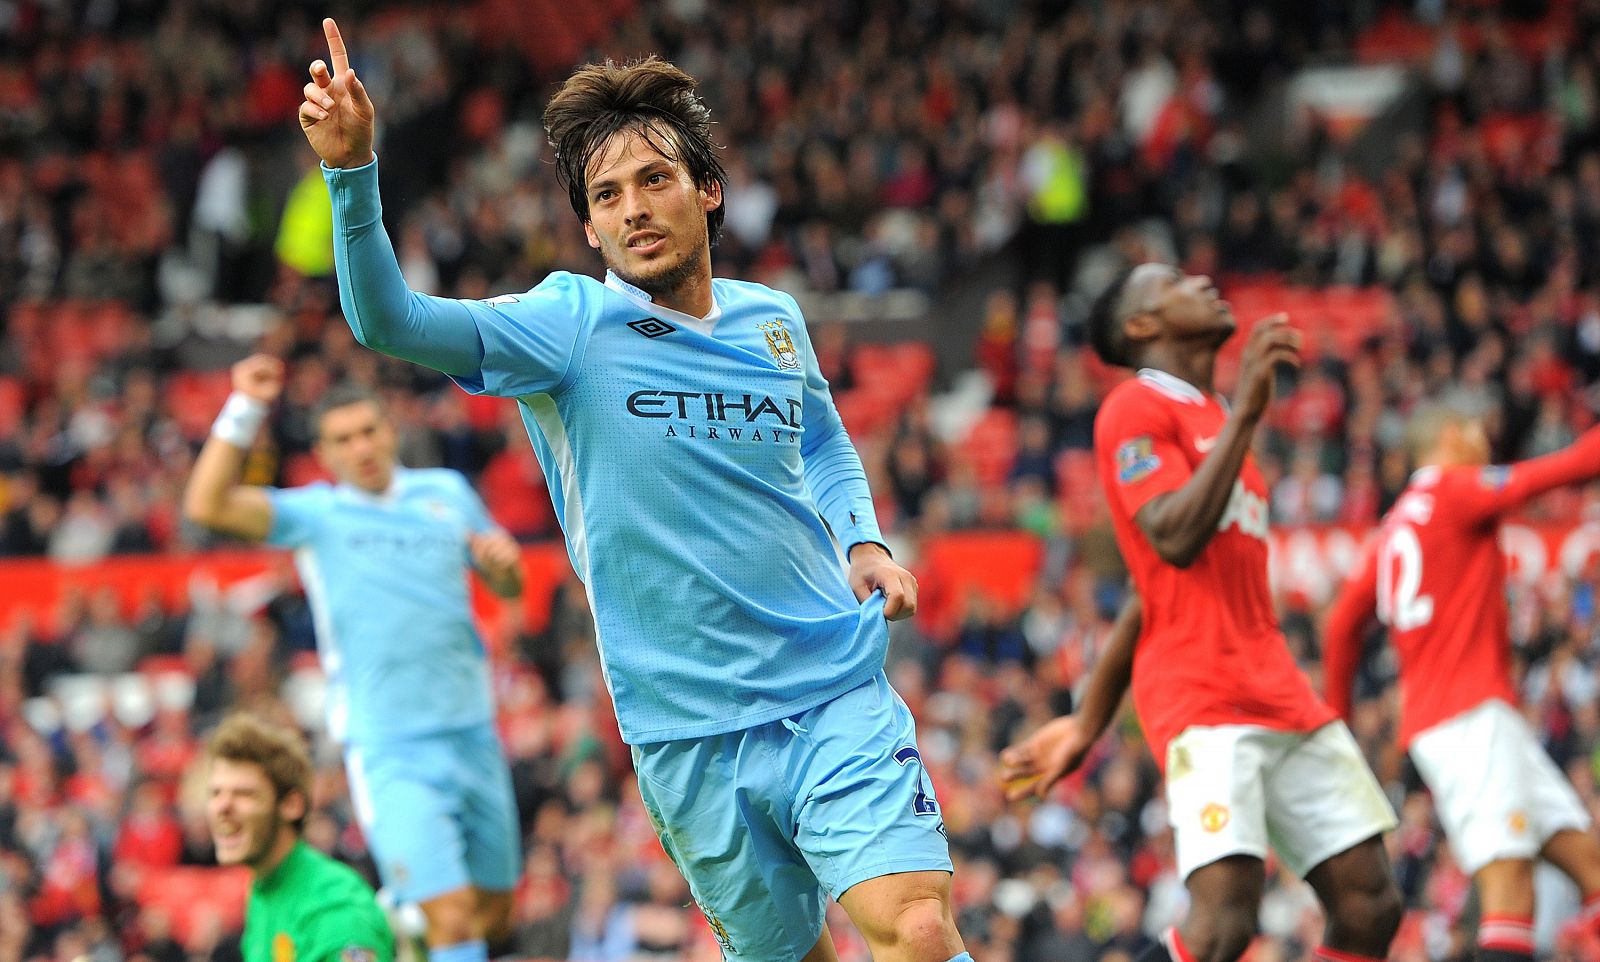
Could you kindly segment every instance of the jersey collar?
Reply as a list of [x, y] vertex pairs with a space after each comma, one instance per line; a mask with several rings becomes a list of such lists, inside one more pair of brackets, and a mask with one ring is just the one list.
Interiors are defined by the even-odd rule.
[[636, 305], [665, 320], [678, 323], [705, 334], [709, 335], [720, 318], [722, 311], [713, 291], [713, 306], [705, 317], [700, 318], [669, 308], [654, 303], [651, 295], [639, 288], [623, 280], [609, 269], [606, 273], [605, 286], [632, 300]]
[[1142, 368], [1137, 373], [1137, 377], [1146, 384], [1175, 400], [1200, 405], [1205, 403], [1204, 395], [1195, 387], [1187, 382], [1169, 373], [1151, 368]]
[[397, 463], [393, 470], [390, 486], [382, 492], [372, 493], [353, 484], [344, 483], [339, 486], [348, 497], [360, 503], [377, 506], [392, 506], [398, 499], [405, 483], [406, 470]]
[[305, 860], [310, 848], [302, 838], [297, 840], [281, 861], [269, 873], [252, 879], [252, 888], [258, 892], [265, 892], [274, 889], [286, 878], [293, 875], [299, 863]]

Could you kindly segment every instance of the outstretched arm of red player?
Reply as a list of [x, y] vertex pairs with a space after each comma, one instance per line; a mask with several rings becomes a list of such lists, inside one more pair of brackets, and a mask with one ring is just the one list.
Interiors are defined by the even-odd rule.
[[1373, 539], [1366, 547], [1351, 577], [1346, 581], [1326, 618], [1323, 631], [1324, 697], [1342, 718], [1350, 718], [1352, 707], [1354, 678], [1360, 662], [1366, 630], [1375, 615], [1378, 539]]
[[1538, 495], [1560, 487], [1600, 477], [1600, 425], [1586, 431], [1571, 445], [1553, 453], [1514, 464], [1483, 467], [1475, 484], [1461, 486], [1461, 490], [1451, 492], [1450, 500], [1473, 521], [1488, 521], [1512, 510]]
[[1000, 756], [1001, 785], [1008, 801], [1018, 801], [1031, 795], [1042, 800], [1057, 781], [1079, 768], [1096, 741], [1113, 720], [1131, 682], [1134, 657], [1142, 626], [1142, 603], [1135, 593], [1127, 598], [1088, 683], [1083, 705], [1073, 714], [1057, 717], [1024, 739], [1004, 750]]

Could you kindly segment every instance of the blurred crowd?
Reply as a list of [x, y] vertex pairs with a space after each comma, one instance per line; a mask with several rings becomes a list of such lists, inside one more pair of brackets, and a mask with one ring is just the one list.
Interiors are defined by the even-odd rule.
[[[1115, 379], [1083, 347], [1084, 306], [1116, 268], [1155, 256], [1233, 284], [1362, 285], [1390, 295], [1353, 352], [1322, 351], [1284, 390], [1259, 446], [1276, 524], [1371, 523], [1405, 484], [1404, 419], [1422, 401], [1444, 398], [1489, 418], [1503, 459], [1554, 451], [1595, 420], [1600, 355], [1600, 216], [1600, 1], [1516, 5], [1518, 15], [1564, 14], [1561, 42], [1534, 49], [1484, 7], [1415, 6], [1443, 26], [1419, 69], [1428, 106], [1424, 128], [1404, 131], [1377, 175], [1313, 117], [1266, 162], [1247, 150], [1249, 108], [1264, 87], [1310, 60], [1342, 59], [1383, 4], [832, 2], [798, 4], [671, 0], [621, 19], [605, 53], [663, 52], [700, 78], [730, 158], [729, 215], [717, 269], [800, 291], [874, 293], [910, 286], [934, 294], [986, 258], [1011, 258], [1023, 280], [988, 297], [975, 354], [981, 389], [913, 397], [892, 419], [856, 435], [897, 554], [909, 559], [946, 532], [1023, 529], [1045, 543], [1042, 574], [1020, 607], [974, 592], [947, 618], [896, 625], [891, 677], [916, 714], [955, 853], [958, 922], [980, 962], [1131, 960], [1184, 909], [1154, 765], [1129, 722], [1047, 804], [1007, 808], [994, 782], [993, 752], [1070, 704], [1107, 634], [1124, 577], [1087, 472], [1097, 402]], [[0, 556], [45, 556], [65, 564], [210, 545], [176, 518], [176, 495], [227, 386], [219, 368], [253, 346], [291, 359], [286, 397], [247, 469], [252, 482], [294, 484], [316, 477], [307, 415], [322, 391], [344, 379], [380, 388], [401, 431], [403, 461], [467, 472], [501, 522], [528, 542], [559, 533], [513, 405], [470, 400], [433, 375], [357, 348], [337, 312], [321, 183], [292, 119], [305, 63], [322, 54], [317, 4], [160, 0], [49, 4], [0, 2]], [[228, 960], [237, 950], [220, 921], [182, 931], [146, 896], [149, 877], [212, 860], [199, 809], [199, 739], [230, 708], [251, 708], [312, 731], [320, 763], [311, 841], [371, 873], [334, 749], [321, 737], [310, 618], [286, 568], [240, 599], [198, 587], [174, 610], [153, 597], [127, 609], [110, 591], [69, 596], [54, 613], [0, 625], [0, 960]], [[466, 298], [528, 288], [552, 268], [596, 269], [550, 169], [537, 116], [563, 65], [534, 63], [441, 7], [361, 4], [336, 12], [380, 113], [386, 218], [411, 287]], [[584, 594], [569, 578], [550, 599], [550, 624], [530, 631], [509, 608], [495, 624], [496, 683], [528, 846], [511, 953], [579, 962], [716, 958], [716, 945], [649, 831], [600, 679]], [[1530, 719], [1593, 809], [1600, 742], [1594, 579], [1551, 578], [1513, 593], [1513, 632]], [[1390, 845], [1411, 910], [1395, 959], [1463, 958], [1473, 908], [1413, 772], [1393, 748], [1392, 664], [1379, 655], [1363, 665], [1355, 728], [1403, 816]], [[1320, 927], [1310, 891], [1273, 869], [1256, 959], [1302, 959]], [[817, 317], [819, 361], [838, 392], [867, 387], [851, 330]], [[115, 677], [155, 663], [182, 680], [89, 704], [62, 680]], [[1290, 642], [1314, 673], [1320, 598], [1280, 597]], [[1594, 493], [1558, 492], [1531, 513], [1567, 522], [1594, 517]], [[846, 962], [866, 956], [845, 924], [835, 934]]]
[[[11, 28], [0, 32], [0, 308], [7, 316], [0, 347], [0, 555], [46, 554], [66, 562], [184, 545], [172, 508], [193, 450], [225, 388], [212, 373], [253, 339], [304, 364], [296, 404], [306, 405], [330, 379], [359, 379], [394, 389], [420, 456], [479, 474], [505, 446], [497, 425], [462, 419], [462, 404], [439, 379], [353, 353], [329, 286], [332, 264], [325, 191], [293, 119], [306, 62], [324, 54], [316, 4], [107, 0], [87, 5], [24, 2], [0, 8]], [[1231, 103], [1248, 104], [1262, 86], [1348, 27], [1335, 11], [1288, 18], [1263, 7], [1235, 29], [1192, 4], [993, 2], [755, 4], [687, 0], [645, 6], [618, 21], [605, 55], [667, 54], [701, 79], [730, 165], [729, 213], [717, 269], [801, 293], [928, 291], [1008, 247], [1057, 292], [1068, 290], [1079, 253], [1142, 204], [1157, 204], [1175, 170], [1202, 167], [1195, 150]], [[552, 269], [597, 269], [550, 165], [538, 118], [544, 99], [567, 65], [542, 64], [448, 8], [359, 4], [344, 25], [355, 63], [378, 104], [386, 218], [409, 284], [417, 290], [471, 298], [530, 287]], [[277, 439], [286, 466], [306, 448], [293, 426]], [[550, 533], [528, 518], [528, 538]]]

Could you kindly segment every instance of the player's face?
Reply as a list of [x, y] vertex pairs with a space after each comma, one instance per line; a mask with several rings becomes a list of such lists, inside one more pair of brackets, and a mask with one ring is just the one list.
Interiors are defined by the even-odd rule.
[[288, 800], [279, 800], [270, 781], [260, 765], [214, 758], [210, 768], [207, 818], [218, 862], [223, 865], [243, 864], [253, 868], [262, 864], [271, 852], [281, 833], [289, 827], [290, 818], [283, 810], [289, 806]]
[[1455, 463], [1470, 465], [1485, 465], [1489, 463], [1491, 451], [1486, 429], [1481, 421], [1473, 419], [1447, 428], [1452, 458]]
[[1159, 275], [1152, 277], [1149, 303], [1153, 304], [1152, 313], [1156, 316], [1165, 332], [1173, 336], [1186, 339], [1211, 334], [1216, 335], [1219, 343], [1233, 333], [1236, 323], [1231, 307], [1222, 297], [1209, 276], [1201, 275], [1184, 275], [1175, 268], [1161, 266]]
[[699, 187], [681, 163], [663, 153], [657, 145], [671, 143], [664, 131], [646, 136], [635, 130], [624, 130], [609, 139], [590, 162], [586, 187], [590, 217], [584, 226], [589, 245], [599, 251], [607, 268], [629, 283], [655, 296], [679, 290], [688, 280], [710, 273], [709, 239], [706, 215], [722, 203], [720, 188], [713, 184], [709, 190]]
[[366, 401], [327, 410], [321, 421], [316, 451], [323, 464], [339, 481], [377, 494], [387, 490], [392, 480], [398, 441], [393, 425], [375, 405]]

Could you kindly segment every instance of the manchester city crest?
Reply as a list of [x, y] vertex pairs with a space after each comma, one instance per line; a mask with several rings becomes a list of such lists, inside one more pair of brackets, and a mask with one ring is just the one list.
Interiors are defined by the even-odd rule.
[[791, 335], [785, 327], [782, 317], [758, 326], [764, 333], [768, 348], [780, 368], [784, 370], [799, 370], [800, 364], [797, 350]]

